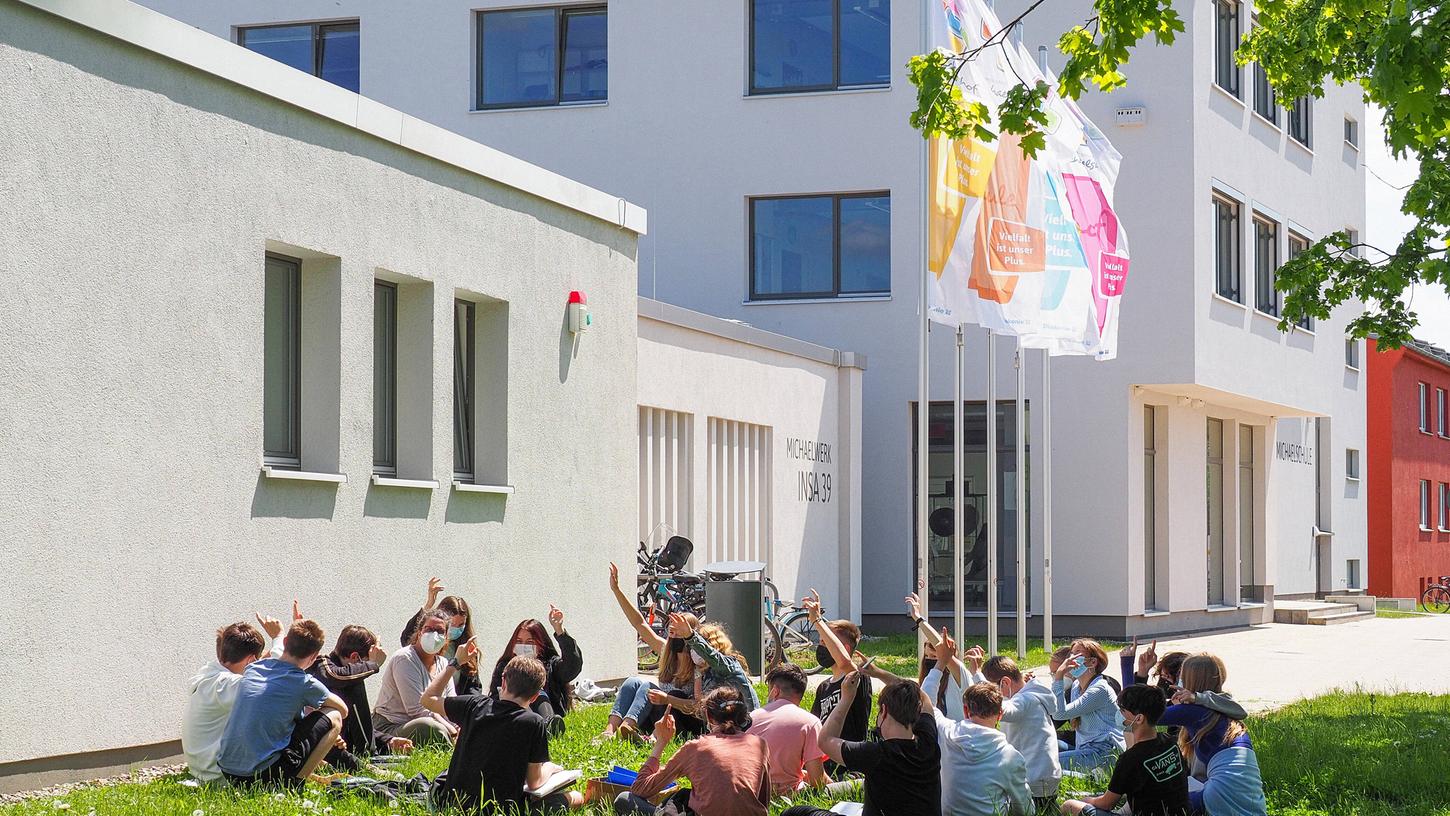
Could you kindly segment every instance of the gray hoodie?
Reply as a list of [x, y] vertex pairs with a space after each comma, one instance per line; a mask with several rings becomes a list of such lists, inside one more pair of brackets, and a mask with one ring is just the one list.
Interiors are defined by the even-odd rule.
[[[1051, 688], [1040, 682], [1028, 682], [1015, 696], [1003, 700], [1000, 727], [1009, 745], [1017, 750], [1027, 763], [1029, 788], [1033, 797], [1053, 797], [1059, 789], [1061, 770], [1058, 755], [1058, 739], [1054, 717], [1056, 701]], [[965, 719], [961, 690], [949, 673], [946, 677], [947, 689], [944, 714], [955, 720]], [[935, 699], [942, 672], [934, 668], [922, 687], [929, 697]], [[966, 679], [969, 684], [987, 682], [982, 673], [969, 670]]]
[[938, 739], [941, 750], [942, 804], [943, 816], [994, 816], [999, 813], [1026, 816], [1034, 811], [1027, 780], [1027, 765], [1021, 754], [1009, 744], [1002, 732], [967, 720], [956, 721], [936, 712]]

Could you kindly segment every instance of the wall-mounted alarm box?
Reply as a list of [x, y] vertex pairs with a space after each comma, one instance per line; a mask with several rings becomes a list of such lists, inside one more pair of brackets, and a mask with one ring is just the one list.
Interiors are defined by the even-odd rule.
[[584, 293], [579, 291], [571, 291], [568, 300], [568, 318], [569, 330], [573, 333], [579, 333], [587, 330], [592, 325], [592, 320]]

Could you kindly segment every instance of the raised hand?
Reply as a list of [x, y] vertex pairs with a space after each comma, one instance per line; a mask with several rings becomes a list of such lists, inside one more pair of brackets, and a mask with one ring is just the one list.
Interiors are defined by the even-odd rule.
[[1148, 649], [1138, 656], [1137, 667], [1137, 675], [1146, 676], [1156, 664], [1158, 657], [1156, 651], [1156, 638], [1151, 644]]
[[813, 623], [819, 620], [821, 616], [821, 602], [819, 594], [813, 587], [808, 597], [802, 599], [801, 605], [807, 612], [809, 621]]
[[304, 617], [300, 609], [299, 603], [295, 598], [292, 605], [292, 617], [294, 623], [301, 621], [305, 618]]
[[965, 659], [974, 673], [979, 672], [986, 659], [986, 654], [983, 648], [979, 645], [975, 645], [965, 652]]
[[274, 640], [282, 634], [282, 627], [280, 621], [274, 618], [263, 616], [258, 613], [254, 613], [259, 624], [268, 637]]
[[1120, 657], [1125, 657], [1132, 658], [1136, 656], [1138, 645], [1138, 640], [1136, 636], [1134, 636], [1129, 644], [1125, 645], [1120, 652]]
[[676, 731], [676, 726], [672, 713], [666, 712], [662, 718], [656, 723], [653, 734], [657, 745], [662, 745], [668, 743], [674, 738]]
[[433, 576], [428, 580], [427, 599], [424, 608], [429, 609], [435, 608], [439, 597], [446, 588], [441, 582], [439, 577]]
[[938, 663], [944, 667], [947, 664], [956, 656], [956, 644], [951, 638], [946, 627], [943, 627], [940, 632], [940, 638], [935, 647], [935, 656]]
[[849, 672], [842, 680], [841, 689], [842, 700], [853, 699], [862, 681], [863, 676], [860, 670]]
[[688, 622], [682, 614], [678, 613], [670, 613], [669, 618], [669, 632], [672, 637], [683, 639], [688, 638], [694, 633]]
[[619, 588], [619, 573], [617, 565], [612, 562], [609, 564], [610, 588], [617, 591]]
[[464, 643], [462, 648], [455, 653], [455, 658], [459, 664], [470, 668], [476, 670], [479, 658], [480, 651], [476, 644], [475, 638], [471, 638]]
[[381, 665], [387, 658], [387, 652], [378, 644], [376, 643], [370, 648], [368, 658], [371, 662], [376, 663]]
[[564, 613], [552, 604], [549, 607], [548, 619], [556, 635], [564, 633]]
[[915, 593], [910, 593], [905, 598], [905, 602], [907, 606], [909, 614], [914, 618], [921, 618], [921, 606], [919, 596]]

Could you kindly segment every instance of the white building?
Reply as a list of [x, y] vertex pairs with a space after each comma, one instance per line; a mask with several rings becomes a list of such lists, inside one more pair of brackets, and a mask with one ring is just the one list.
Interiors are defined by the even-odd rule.
[[[641, 294], [872, 357], [864, 396], [862, 532], [867, 622], [896, 629], [913, 570], [913, 435], [924, 172], [921, 139], [904, 125], [915, 96], [900, 67], [923, 48], [922, 12], [939, 13], [930, 0], [737, 0], [701, 8], [672, 0], [577, 4], [447, 0], [421, 5], [370, 0], [265, 0], [249, 3], [148, 0], [149, 4], [224, 37], [253, 40], [306, 68], [322, 64], [304, 42], [322, 42], [324, 28], [254, 30], [285, 23], [356, 23], [360, 36], [357, 80], [367, 95], [644, 203], [654, 215], [651, 235], [641, 242]], [[1364, 177], [1356, 144], [1364, 109], [1356, 89], [1329, 87], [1324, 97], [1290, 113], [1267, 105], [1252, 69], [1235, 67], [1228, 51], [1253, 18], [1249, 2], [1180, 3], [1187, 28], [1172, 48], [1143, 47], [1133, 56], [1126, 90], [1082, 102], [1125, 156], [1116, 201], [1135, 253], [1123, 309], [1119, 359], [1106, 365], [1069, 359], [1054, 366], [1055, 608], [1067, 630], [1120, 635], [1231, 626], [1267, 619], [1262, 600], [1342, 588], [1363, 581], [1365, 514], [1357, 483], [1344, 479], [1345, 452], [1364, 445], [1363, 378], [1346, 363], [1345, 308], [1311, 328], [1279, 333], [1267, 277], [1301, 242], [1363, 224]], [[947, 494], [952, 339], [937, 331], [933, 351], [934, 421], [931, 492]], [[969, 435], [972, 494], [983, 494], [983, 334], [971, 331]], [[1028, 18], [1025, 44], [1047, 43], [1091, 14], [1087, 0], [1042, 5]], [[1002, 498], [1003, 609], [1015, 607], [1011, 498]], [[1030, 516], [1032, 609], [1041, 603], [1040, 515], [1035, 502]], [[937, 539], [933, 589], [939, 612], [950, 592], [948, 540]], [[1014, 473], [1010, 410], [1001, 424], [1002, 473]], [[1142, 125], [1114, 127], [1119, 107], [1143, 107]], [[1001, 344], [1002, 396], [1013, 394], [1009, 347]], [[978, 556], [967, 581], [979, 611], [984, 591]], [[1028, 398], [1036, 409], [1039, 362], [1029, 357]], [[999, 2], [999, 15], [1013, 17], [1026, 3]], [[1030, 472], [1042, 473], [1041, 450], [1032, 448]]]

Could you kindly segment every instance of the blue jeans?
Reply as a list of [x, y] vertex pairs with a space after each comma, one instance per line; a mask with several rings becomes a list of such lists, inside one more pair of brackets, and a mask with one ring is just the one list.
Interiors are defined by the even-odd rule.
[[1099, 770], [1112, 771], [1117, 752], [1110, 743], [1091, 743], [1069, 750], [1060, 751], [1059, 760], [1063, 770], [1070, 770], [1085, 774]]
[[654, 684], [638, 677], [630, 677], [620, 686], [611, 713], [622, 718], [631, 720], [638, 725], [643, 713], [649, 704], [647, 696], [648, 691], [654, 688]]

